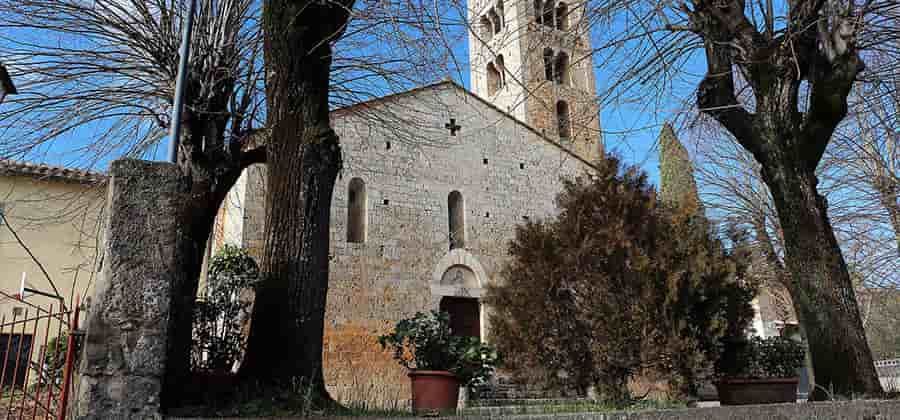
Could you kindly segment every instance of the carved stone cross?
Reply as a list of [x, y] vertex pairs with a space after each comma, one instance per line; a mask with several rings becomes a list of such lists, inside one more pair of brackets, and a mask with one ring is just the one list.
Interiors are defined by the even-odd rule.
[[451, 136], [455, 136], [457, 131], [459, 131], [462, 127], [456, 124], [456, 120], [454, 118], [450, 118], [450, 119], [449, 123], [445, 124], [445, 128], [449, 130], [450, 130], [450, 134]]

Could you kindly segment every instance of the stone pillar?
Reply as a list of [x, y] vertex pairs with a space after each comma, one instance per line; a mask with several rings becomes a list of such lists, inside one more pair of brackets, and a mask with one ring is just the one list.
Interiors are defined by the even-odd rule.
[[78, 391], [77, 419], [135, 419], [162, 418], [160, 397], [165, 370], [168, 335], [171, 325], [170, 312], [174, 291], [182, 265], [178, 250], [181, 228], [180, 203], [188, 198], [188, 185], [175, 164], [125, 159], [113, 162], [110, 169], [104, 236], [102, 271], [94, 290], [94, 296], [87, 320]]

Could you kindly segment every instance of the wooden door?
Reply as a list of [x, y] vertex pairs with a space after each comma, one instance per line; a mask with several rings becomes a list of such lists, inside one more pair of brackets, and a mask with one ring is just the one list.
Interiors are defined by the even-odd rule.
[[440, 303], [440, 310], [449, 313], [450, 317], [450, 327], [453, 335], [462, 336], [466, 336], [480, 338], [480, 308], [478, 299], [461, 297], [443, 297]]

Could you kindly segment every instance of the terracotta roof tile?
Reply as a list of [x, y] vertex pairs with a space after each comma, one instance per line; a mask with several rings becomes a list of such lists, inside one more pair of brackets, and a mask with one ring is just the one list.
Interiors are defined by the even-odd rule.
[[83, 183], [97, 183], [105, 180], [106, 176], [104, 173], [42, 164], [12, 160], [0, 160], [0, 175], [14, 175], [29, 176], [41, 179], [47, 179], [62, 180]]

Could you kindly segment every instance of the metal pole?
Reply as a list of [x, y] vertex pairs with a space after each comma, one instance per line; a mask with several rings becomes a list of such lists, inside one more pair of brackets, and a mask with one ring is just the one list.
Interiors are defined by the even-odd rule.
[[168, 154], [168, 160], [173, 163], [177, 163], [177, 153], [181, 129], [181, 117], [183, 105], [184, 84], [187, 78], [189, 54], [190, 54], [190, 41], [194, 15], [196, 7], [196, 0], [189, 0], [189, 6], [187, 14], [183, 20], [183, 29], [180, 52], [178, 71], [174, 98], [170, 131], [170, 144]]

